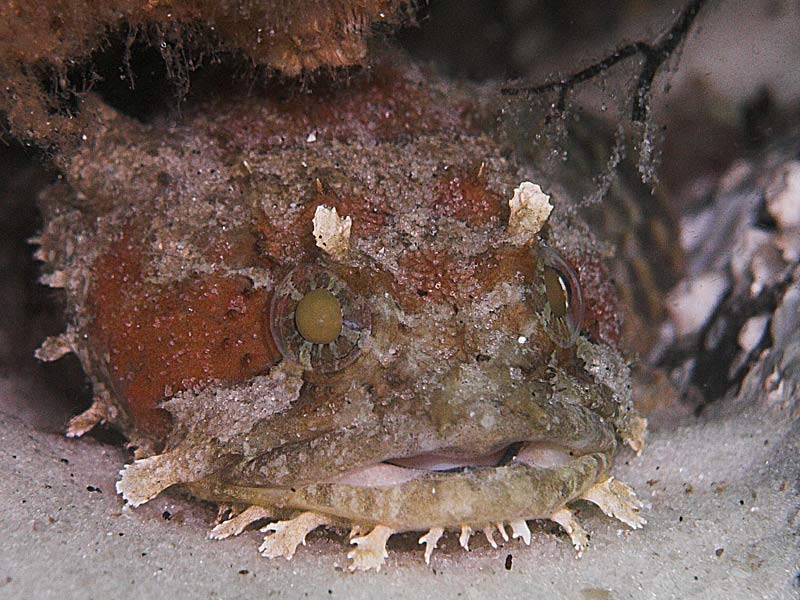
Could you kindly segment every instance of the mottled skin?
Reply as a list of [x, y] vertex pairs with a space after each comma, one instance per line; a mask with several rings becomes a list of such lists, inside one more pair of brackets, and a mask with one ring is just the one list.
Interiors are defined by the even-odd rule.
[[[632, 409], [627, 365], [604, 332], [615, 331], [616, 303], [607, 286], [583, 290], [588, 309], [583, 335], [567, 347], [554, 343], [553, 320], [544, 284], [544, 256], [558, 250], [580, 271], [601, 263], [592, 238], [556, 184], [538, 179], [535, 168], [521, 164], [495, 139], [480, 132], [484, 111], [470, 92], [437, 82], [411, 68], [383, 65], [338, 88], [285, 97], [238, 97], [189, 108], [180, 124], [168, 127], [135, 123], [96, 102], [97, 126], [78, 153], [62, 160], [67, 183], [55, 186], [42, 203], [48, 219], [38, 256], [48, 262], [48, 283], [66, 288], [71, 326], [66, 334], [45, 344], [39, 356], [53, 360], [68, 350], [76, 351], [96, 386], [95, 406], [73, 422], [70, 432], [77, 435], [99, 420], [113, 421], [139, 448], [137, 461], [125, 469], [118, 489], [133, 506], [173, 484], [185, 484], [196, 495], [221, 502], [257, 505], [286, 517], [312, 510], [337, 525], [386, 526], [393, 531], [469, 527], [550, 516], [606, 480], [620, 439], [639, 449], [644, 426]], [[338, 371], [308, 370], [282, 357], [270, 334], [270, 305], [278, 283], [297, 266], [313, 266], [345, 283], [370, 312], [371, 333], [358, 359]], [[545, 229], [526, 240], [512, 239], [507, 229], [512, 191], [523, 180], [535, 181], [554, 194], [555, 209]], [[353, 219], [347, 255], [333, 257], [315, 245], [311, 219], [320, 204]], [[417, 462], [442, 459], [462, 468], [445, 472]]]
[[201, 497], [275, 507], [287, 506], [336, 516], [346, 523], [373, 526], [377, 524], [387, 525], [396, 531], [424, 531], [436, 527], [455, 529], [466, 524], [478, 530], [490, 524], [535, 518], [547, 518], [571, 500], [578, 498], [598, 480], [607, 479], [610, 465], [607, 455], [598, 453], [581, 456], [568, 466], [545, 469], [520, 464], [495, 468], [486, 468], [460, 474], [432, 472], [411, 481], [390, 486], [362, 486], [339, 484], [315, 484], [294, 491], [263, 487], [233, 486], [212, 482], [191, 485], [190, 489]]

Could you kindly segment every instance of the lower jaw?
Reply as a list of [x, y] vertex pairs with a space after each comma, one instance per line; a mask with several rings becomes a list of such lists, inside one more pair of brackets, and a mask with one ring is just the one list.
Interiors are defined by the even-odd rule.
[[[191, 494], [207, 500], [260, 506], [274, 510], [277, 517], [290, 517], [299, 512], [312, 511], [326, 515], [333, 524], [366, 526], [384, 525], [395, 531], [422, 531], [437, 527], [448, 529], [468, 525], [475, 529], [503, 521], [549, 518], [555, 512], [584, 494], [592, 485], [607, 478], [612, 456], [608, 453], [591, 453], [570, 459], [564, 464], [545, 467], [518, 462], [503, 466], [466, 469], [455, 472], [426, 471], [392, 466], [392, 481], [373, 480], [371, 486], [353, 482], [345, 478], [335, 482], [313, 484], [295, 489], [237, 486], [222, 482], [212, 477], [186, 486]], [[410, 471], [405, 478], [398, 477], [398, 471]]]

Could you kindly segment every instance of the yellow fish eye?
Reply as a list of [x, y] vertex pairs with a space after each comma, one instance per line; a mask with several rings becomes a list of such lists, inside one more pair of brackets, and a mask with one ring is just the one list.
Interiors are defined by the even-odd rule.
[[371, 333], [371, 315], [365, 299], [353, 291], [342, 278], [333, 271], [317, 264], [305, 264], [295, 267], [275, 289], [270, 309], [270, 332], [278, 349], [286, 360], [300, 364], [304, 369], [327, 373], [342, 369], [356, 360], [361, 353]]
[[328, 289], [315, 289], [305, 294], [298, 304], [295, 310], [295, 324], [300, 335], [306, 340], [314, 344], [325, 344], [333, 342], [340, 334], [342, 330], [342, 310], [340, 302]]

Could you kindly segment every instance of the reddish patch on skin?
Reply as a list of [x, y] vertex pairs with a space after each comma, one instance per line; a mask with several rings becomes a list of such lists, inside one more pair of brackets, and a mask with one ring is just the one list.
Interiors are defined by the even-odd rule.
[[[415, 251], [404, 254], [400, 262], [401, 271], [397, 275], [398, 290], [394, 296], [405, 306], [418, 306], [420, 301], [431, 302], [442, 302], [449, 298], [455, 299], [477, 294], [480, 286], [477, 274], [477, 261], [474, 257], [466, 260], [460, 259], [441, 251], [429, 252]], [[493, 268], [489, 265], [484, 266], [488, 269]]]
[[[312, 94], [289, 89], [281, 98], [272, 87], [270, 92], [245, 98], [232, 106], [227, 102], [223, 111], [207, 105], [187, 110], [194, 115], [195, 127], [206, 129], [224, 144], [241, 152], [302, 146], [308, 143], [328, 143], [332, 140], [346, 141], [393, 141], [446, 130], [465, 130], [471, 127], [468, 116], [471, 109], [466, 100], [459, 103], [428, 85], [422, 86], [406, 71], [384, 63], [359, 73], [344, 86], [341, 81], [317, 85]], [[215, 121], [202, 124], [203, 115], [215, 114]], [[307, 141], [310, 133], [317, 139], [312, 142]]]
[[261, 255], [269, 260], [275, 265], [280, 265], [286, 263], [291, 259], [302, 263], [313, 250], [313, 241], [311, 220], [303, 223], [298, 219], [293, 222], [290, 227], [283, 227], [270, 221], [265, 217], [255, 225], [259, 235], [258, 247]]
[[381, 235], [382, 230], [387, 226], [390, 217], [382, 200], [376, 197], [370, 198], [349, 195], [322, 188], [323, 192], [317, 192], [312, 201], [307, 201], [297, 216], [286, 228], [270, 221], [265, 217], [257, 224], [257, 228], [262, 237], [259, 247], [261, 255], [266, 255], [278, 264], [303, 262], [314, 251], [315, 243], [313, 237], [313, 220], [317, 207], [321, 205], [336, 209], [339, 216], [352, 218], [352, 236], [364, 238]]
[[243, 227], [233, 230], [226, 229], [210, 232], [210, 238], [202, 256], [210, 263], [223, 264], [231, 268], [243, 268], [255, 266], [267, 267], [268, 263], [258, 250], [258, 236], [249, 229]]
[[92, 322], [89, 327], [89, 337], [96, 342], [95, 353], [107, 356], [110, 379], [117, 395], [125, 403], [138, 431], [157, 440], [163, 440], [170, 428], [169, 414], [156, 406], [163, 399], [176, 392], [217, 379], [240, 381], [264, 372], [279, 356], [262, 325], [270, 295], [262, 290], [254, 290], [248, 279], [215, 273], [190, 277], [172, 286], [154, 285], [145, 281], [139, 242], [131, 237], [120, 240], [96, 261], [88, 302]]
[[443, 302], [451, 301], [455, 304], [462, 304], [483, 296], [491, 291], [502, 281], [512, 281], [520, 276], [532, 278], [534, 262], [529, 260], [528, 250], [524, 248], [506, 248], [501, 250], [486, 252], [480, 255], [462, 258], [443, 251], [429, 252], [407, 252], [400, 260], [400, 270], [395, 276], [393, 294], [395, 298], [405, 310], [416, 310], [425, 302]]
[[480, 167], [449, 174], [436, 186], [433, 197], [435, 201], [434, 206], [439, 210], [441, 215], [451, 217], [477, 227], [500, 222], [507, 205], [499, 194], [489, 189]]

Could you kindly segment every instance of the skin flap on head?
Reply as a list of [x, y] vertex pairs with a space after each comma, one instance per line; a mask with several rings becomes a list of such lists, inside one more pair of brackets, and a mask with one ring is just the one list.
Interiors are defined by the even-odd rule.
[[549, 195], [543, 193], [542, 189], [539, 185], [524, 181], [516, 188], [513, 196], [509, 203], [510, 212], [508, 230], [513, 242], [518, 245], [524, 245], [536, 236], [549, 217], [553, 209]]
[[339, 216], [335, 207], [331, 208], [320, 204], [316, 209], [313, 221], [313, 233], [316, 244], [319, 248], [336, 260], [340, 260], [348, 254], [352, 221], [349, 216], [343, 217]]

